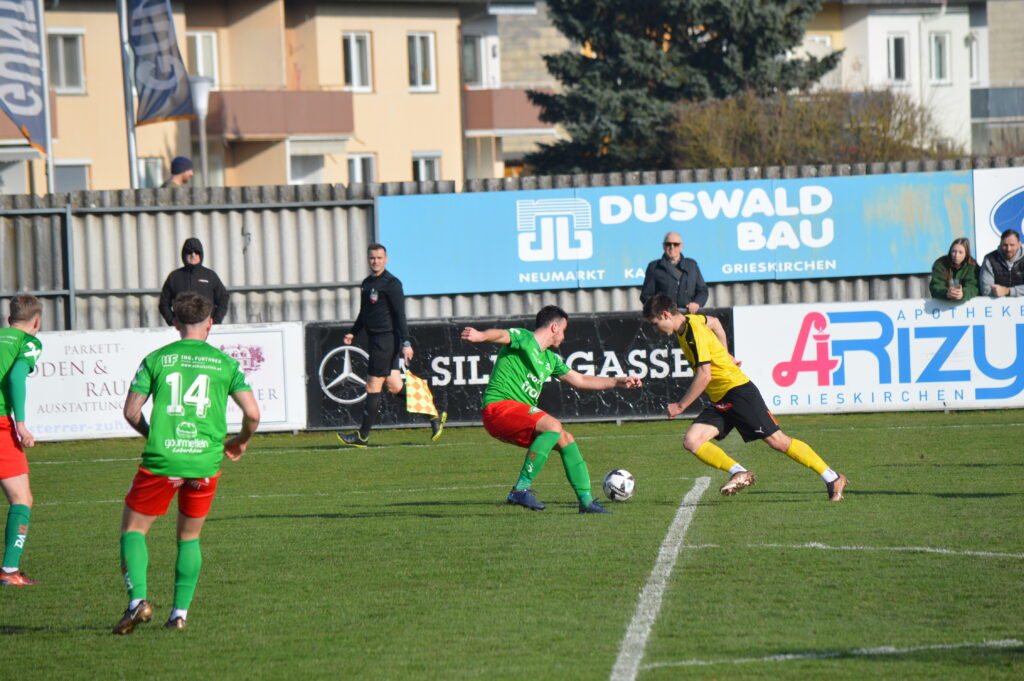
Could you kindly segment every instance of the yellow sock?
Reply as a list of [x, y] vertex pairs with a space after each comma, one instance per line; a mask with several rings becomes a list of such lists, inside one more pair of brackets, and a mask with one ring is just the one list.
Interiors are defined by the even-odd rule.
[[721, 448], [709, 441], [705, 443], [699, 448], [695, 454], [696, 457], [708, 465], [722, 470], [729, 471], [732, 467], [737, 465], [737, 462], [727, 455]]
[[793, 438], [789, 447], [785, 452], [787, 456], [801, 464], [813, 470], [820, 475], [828, 469], [827, 465], [815, 451], [806, 443], [797, 439]]

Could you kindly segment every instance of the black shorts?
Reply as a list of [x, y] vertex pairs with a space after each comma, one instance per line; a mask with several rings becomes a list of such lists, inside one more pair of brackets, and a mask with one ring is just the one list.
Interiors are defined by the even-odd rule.
[[706, 405], [693, 422], [715, 426], [720, 431], [715, 440], [723, 440], [734, 427], [746, 442], [764, 439], [780, 429], [779, 425], [767, 407], [760, 392], [752, 381], [729, 390], [720, 401]]
[[401, 353], [394, 334], [373, 334], [368, 336], [368, 351], [369, 355], [368, 366], [368, 375], [374, 377], [388, 377], [392, 370], [400, 370]]

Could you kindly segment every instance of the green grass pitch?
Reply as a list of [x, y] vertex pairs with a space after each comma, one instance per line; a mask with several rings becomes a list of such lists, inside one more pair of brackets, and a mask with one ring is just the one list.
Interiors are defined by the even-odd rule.
[[141, 439], [42, 444], [29, 452], [36, 505], [22, 567], [41, 587], [0, 589], [0, 665], [5, 680], [411, 679], [610, 680], [627, 630], [680, 503], [701, 476], [711, 477], [711, 487], [699, 498], [634, 677], [643, 681], [674, 679], [1022, 679], [1024, 671], [1024, 411], [782, 417], [784, 431], [809, 443], [851, 481], [845, 502], [828, 503], [819, 477], [760, 443], [746, 445], [731, 435], [723, 448], [758, 475], [757, 485], [732, 498], [716, 493], [726, 477], [680, 449], [687, 421], [573, 425], [597, 491], [605, 471], [626, 467], [638, 480], [633, 500], [607, 504], [615, 515], [580, 516], [555, 453], [534, 485], [548, 510], [534, 513], [503, 503], [521, 463], [522, 451], [492, 440], [479, 428], [452, 428], [433, 446], [426, 430], [378, 431], [367, 450], [340, 450], [332, 433], [259, 435], [241, 463], [225, 461], [222, 482], [202, 539], [204, 567], [186, 631], [164, 631], [173, 582], [173, 515], [159, 520], [150, 535], [149, 593], [155, 620], [123, 638], [109, 633], [126, 605], [117, 559], [121, 502], [138, 462]]

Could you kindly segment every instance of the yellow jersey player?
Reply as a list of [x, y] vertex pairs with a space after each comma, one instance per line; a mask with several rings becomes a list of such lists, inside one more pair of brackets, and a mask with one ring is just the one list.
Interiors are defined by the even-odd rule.
[[724, 330], [718, 319], [696, 314], [682, 314], [674, 301], [662, 294], [648, 299], [643, 311], [644, 318], [663, 334], [676, 336], [683, 352], [694, 372], [694, 379], [683, 398], [667, 406], [668, 418], [674, 418], [680, 415], [705, 392], [712, 403], [702, 409], [684, 437], [684, 447], [706, 464], [729, 472], [731, 477], [720, 490], [723, 495], [733, 495], [754, 483], [755, 475], [734, 460], [711, 440], [723, 440], [734, 427], [746, 442], [760, 440], [819, 474], [825, 482], [829, 501], [841, 501], [848, 482], [846, 476], [834, 472], [809, 445], [784, 433], [767, 407], [758, 389], [740, 368], [739, 363], [729, 354]]

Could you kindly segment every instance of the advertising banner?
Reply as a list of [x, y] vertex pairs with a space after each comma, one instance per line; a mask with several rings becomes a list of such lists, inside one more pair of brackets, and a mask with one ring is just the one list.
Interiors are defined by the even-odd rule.
[[[571, 315], [565, 341], [557, 352], [571, 368], [585, 374], [608, 376], [639, 375], [645, 382], [641, 390], [577, 391], [557, 380], [550, 381], [542, 391], [539, 406], [564, 421], [664, 418], [667, 402], [681, 398], [693, 378], [691, 370], [674, 338], [657, 335], [635, 314]], [[459, 339], [462, 329], [469, 325], [477, 329], [522, 327], [533, 329], [532, 316], [495, 319], [453, 320], [409, 323], [416, 354], [409, 369], [416, 375], [427, 380], [439, 409], [449, 412], [449, 423], [478, 425], [481, 399], [500, 346], [492, 344], [470, 344]], [[347, 346], [341, 341], [350, 324], [310, 324], [306, 328], [309, 428], [357, 428], [362, 418], [367, 362], [365, 338], [357, 337], [355, 344]], [[406, 414], [403, 398], [384, 396], [379, 423], [385, 426], [427, 424], [426, 416]], [[732, 327], [729, 309], [708, 311], [721, 319], [728, 333]]]
[[393, 269], [401, 272], [407, 295], [642, 285], [647, 263], [661, 256], [661, 239], [667, 231], [679, 232], [684, 242], [684, 255], [696, 259], [707, 282], [915, 274], [929, 272], [934, 258], [946, 252], [953, 237], [969, 236], [974, 214], [970, 170], [928, 173], [503, 192], [381, 197], [377, 199], [378, 233], [383, 244], [402, 244], [390, 255]]
[[998, 247], [1001, 233], [1007, 229], [1013, 229], [1024, 238], [1024, 168], [1013, 168], [991, 169], [974, 171], [974, 184], [975, 228], [972, 251], [974, 256], [980, 265], [984, 256]]
[[[169, 328], [40, 333], [44, 349], [35, 369], [29, 377], [26, 416], [28, 428], [41, 441], [137, 436], [124, 419], [122, 412], [128, 389], [139, 365], [146, 354], [180, 338], [175, 329]], [[214, 326], [208, 342], [239, 361], [261, 409], [260, 431], [304, 429], [306, 424], [305, 386], [301, 354], [296, 351], [303, 343], [302, 323]], [[228, 400], [228, 430], [237, 429], [241, 422], [241, 413], [233, 401]], [[143, 408], [148, 418], [152, 400]]]
[[0, 35], [6, 36], [0, 42], [4, 46], [0, 56], [0, 107], [32, 145], [45, 153], [49, 145], [49, 140], [45, 139], [45, 124], [44, 75], [42, 71], [42, 55], [39, 37], [39, 23], [43, 19], [37, 15], [36, 0], [0, 2]]
[[192, 117], [194, 113], [191, 91], [187, 70], [184, 64], [178, 47], [171, 9], [170, 0], [129, 0], [127, 5], [129, 37], [135, 60], [134, 76], [136, 89], [138, 93], [137, 125]]
[[744, 361], [742, 368], [761, 390], [770, 409], [777, 413], [814, 413], [935, 409], [1021, 408], [1024, 404], [1024, 301], [1015, 298], [1003, 299], [976, 298], [959, 305], [928, 299], [855, 303], [828, 303], [740, 307], [734, 309], [735, 357]]

